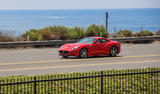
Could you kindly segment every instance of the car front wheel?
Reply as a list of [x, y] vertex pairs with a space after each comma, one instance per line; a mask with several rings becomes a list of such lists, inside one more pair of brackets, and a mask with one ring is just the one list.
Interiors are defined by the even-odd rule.
[[84, 48], [83, 47], [80, 51], [80, 55], [78, 55], [82, 58], [87, 58], [88, 56], [88, 50]]

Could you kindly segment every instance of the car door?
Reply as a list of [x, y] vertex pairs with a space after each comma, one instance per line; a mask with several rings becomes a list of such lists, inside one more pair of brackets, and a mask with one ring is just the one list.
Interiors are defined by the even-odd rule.
[[107, 53], [107, 49], [109, 45], [107, 44], [109, 44], [109, 40], [105, 39], [100, 40], [102, 41], [102, 45], [100, 47], [102, 56], [103, 55]]
[[105, 43], [103, 41], [105, 40], [102, 39], [98, 39], [92, 46], [92, 51], [94, 55], [102, 55], [104, 53], [104, 49]]

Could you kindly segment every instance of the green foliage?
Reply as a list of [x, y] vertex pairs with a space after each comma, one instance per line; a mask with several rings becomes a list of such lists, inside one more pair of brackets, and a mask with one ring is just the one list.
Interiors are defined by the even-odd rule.
[[42, 35], [38, 33], [38, 30], [34, 29], [29, 30], [31, 31], [26, 31], [24, 35], [22, 35], [26, 37], [29, 36], [29, 38], [31, 41], [35, 41], [38, 40], [39, 41], [43, 39]]
[[80, 39], [84, 37], [84, 29], [80, 27], [76, 27], [78, 26], [71, 28], [69, 32], [69, 39]]
[[[4, 77], [0, 77], [0, 82], [1, 84], [8, 83], [12, 83], [28, 81], [34, 81], [34, 77], [36, 77], [36, 80], [46, 80], [57, 79], [72, 78], [76, 77], [93, 76], [107, 75], [111, 75], [113, 76], [107, 76], [103, 77], [103, 84], [104, 94], [147, 94], [145, 93], [154, 94], [158, 94], [158, 91], [160, 91], [159, 85], [160, 79], [159, 80], [160, 74], [158, 73], [139, 74], [135, 74], [129, 75], [131, 74], [124, 75], [112, 75], [114, 74], [132, 73], [143, 72], [160, 71], [160, 68], [146, 68], [142, 69], [138, 69], [118, 70], [108, 70], [101, 72], [102, 71], [97, 71], [81, 73], [71, 73], [51, 74], [42, 75], [30, 76], [16, 76]], [[93, 77], [89, 78], [77, 79], [58, 81], [38, 82], [36, 83], [37, 89], [36, 87], [37, 94], [54, 94], [52, 93], [61, 94], [82, 94], [80, 93], [87, 94], [97, 94], [101, 93], [101, 85], [102, 77], [96, 77], [92, 78]], [[22, 94], [22, 92], [26, 93], [27, 94], [32, 94], [34, 91], [34, 83], [28, 83], [26, 84], [11, 85], [5, 86], [0, 86], [0, 94], [12, 94], [14, 91], [14, 94]]]
[[104, 25], [96, 25], [92, 24], [94, 25], [89, 26], [86, 31], [85, 31], [83, 27], [78, 27], [78, 26], [71, 28], [63, 26], [52, 26], [41, 29], [40, 30], [32, 29], [30, 31], [26, 31], [23, 35], [22, 37], [25, 37], [27, 40], [27, 36], [29, 36], [29, 39], [33, 41], [40, 40], [51, 40], [55, 39], [57, 40], [62, 39], [60, 40], [71, 39], [80, 39], [86, 36], [95, 36], [108, 37], [109, 33], [105, 31], [107, 30], [106, 29]]
[[64, 26], [52, 26], [54, 27], [50, 27], [50, 29], [53, 35], [55, 35], [55, 39], [60, 39], [65, 40], [63, 39], [68, 39], [69, 35], [68, 33], [69, 33], [70, 28], [68, 28]]
[[122, 35], [124, 37], [132, 37], [133, 36], [132, 31], [128, 30], [121, 30], [117, 32], [117, 34]]
[[142, 31], [135, 33], [136, 38], [137, 37], [144, 36], [153, 36], [153, 33], [151, 31], [145, 30], [146, 31]]
[[160, 35], [160, 30], [159, 30], [154, 34], [159, 35]]
[[51, 31], [47, 28], [45, 28], [40, 30], [37, 32], [41, 37], [42, 35], [42, 39], [45, 40], [49, 40], [51, 33]]
[[88, 37], [93, 36], [106, 37], [107, 38], [109, 34], [107, 31], [106, 33], [106, 29], [104, 25], [97, 25], [93, 24], [91, 25], [87, 28], [85, 36], [86, 35]]
[[69, 35], [70, 34], [68, 34], [70, 29], [64, 26], [53, 26], [51, 27], [47, 27], [39, 30], [33, 29], [29, 30], [31, 31], [26, 31], [24, 35], [23, 33], [23, 37], [26, 37], [26, 39], [29, 34], [29, 40], [34, 41], [39, 40], [43, 40], [58, 39], [67, 39]]

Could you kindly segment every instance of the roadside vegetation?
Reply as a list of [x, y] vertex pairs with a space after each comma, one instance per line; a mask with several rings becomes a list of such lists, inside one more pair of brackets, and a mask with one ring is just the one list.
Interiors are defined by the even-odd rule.
[[105, 31], [107, 30], [106, 29], [104, 25], [98, 25], [92, 24], [94, 25], [90, 25], [87, 29], [85, 29], [82, 27], [78, 27], [78, 26], [70, 28], [71, 27], [59, 26], [52, 26], [37, 30], [35, 29], [31, 29], [30, 31], [26, 31], [21, 37], [22, 37], [26, 40], [36, 41], [47, 40], [59, 40], [74, 39], [80, 39], [84, 37], [95, 36], [108, 37], [109, 33]]
[[113, 34], [109, 34], [109, 33], [106, 29], [104, 25], [102, 25], [92, 24], [86, 28], [77, 26], [73, 27], [59, 26], [51, 26], [40, 29], [31, 29], [28, 31], [27, 31], [21, 35], [17, 37], [13, 36], [15, 35], [15, 32], [13, 31], [8, 31], [6, 32], [0, 31], [0, 42], [20, 41], [35, 41], [52, 40], [65, 40], [80, 39], [85, 37], [96, 36], [109, 38], [112, 37], [134, 37], [149, 36], [160, 35], [160, 30], [154, 33], [152, 31], [146, 30], [145, 30], [138, 32], [133, 33], [133, 31], [129, 30], [120, 30], [117, 32]]
[[11, 41], [15, 41], [14, 34], [15, 36], [15, 32], [13, 31], [4, 31], [6, 32], [0, 31], [0, 42], [6, 42]]
[[141, 31], [134, 34], [134, 36], [138, 37], [143, 36], [153, 36], [154, 35], [151, 31], [145, 30], [147, 31]]
[[[69, 78], [80, 77], [88, 76], [107, 75], [112, 75], [112, 76], [103, 77], [103, 88], [105, 93], [103, 94], [112, 94], [110, 93], [119, 94], [117, 93], [126, 94], [132, 94], [130, 93], [138, 94], [147, 93], [152, 94], [156, 94], [156, 92], [160, 91], [160, 87], [159, 89], [158, 84], [160, 82], [160, 78], [159, 80], [160, 75], [156, 73], [157, 74], [152, 73], [144, 74], [121, 75], [113, 76], [114, 73], [115, 74], [132, 73], [143, 72], [160, 71], [160, 68], [146, 68], [142, 69], [115, 70], [97, 71], [81, 73], [71, 73], [51, 74], [42, 75], [26, 76], [16, 76], [4, 77], [0, 77], [0, 84], [11, 83], [15, 83], [19, 82], [30, 81], [30, 82], [35, 80], [34, 78], [36, 77], [36, 80], [42, 80], [59, 79]], [[80, 93], [89, 94], [96, 94], [101, 92], [101, 83], [102, 79], [101, 77], [91, 78], [93, 77], [89, 78], [84, 78], [78, 79], [66, 80], [60, 81], [62, 80], [43, 82], [37, 82], [36, 85], [36, 93], [39, 94], [54, 94], [52, 93], [61, 94], [82, 94]], [[22, 94], [23, 91], [26, 94], [33, 94], [35, 88], [34, 87], [35, 83], [27, 83], [23, 84], [13, 85], [4, 86], [0, 86], [0, 94]]]
[[160, 35], [160, 30], [159, 30], [154, 34], [159, 35]]
[[87, 29], [85, 33], [86, 38], [87, 37], [91, 36], [95, 36], [106, 37], [106, 39], [109, 35], [108, 31], [107, 33], [106, 30], [106, 29], [104, 25], [98, 25], [92, 24], [94, 25], [90, 25]]
[[117, 32], [118, 35], [124, 37], [132, 37], [133, 35], [132, 31], [128, 30], [121, 30]]

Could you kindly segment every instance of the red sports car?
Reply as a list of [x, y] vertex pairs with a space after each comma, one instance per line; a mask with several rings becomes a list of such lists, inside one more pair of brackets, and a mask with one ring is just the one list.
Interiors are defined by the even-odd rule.
[[89, 56], [107, 55], [113, 56], [113, 57], [120, 53], [120, 43], [116, 41], [114, 41], [101, 37], [90, 37], [82, 39], [76, 43], [70, 44], [65, 44], [60, 47], [59, 51], [59, 55], [65, 57], [63, 58], [68, 58], [70, 56], [78, 56], [82, 58], [87, 58]]

